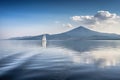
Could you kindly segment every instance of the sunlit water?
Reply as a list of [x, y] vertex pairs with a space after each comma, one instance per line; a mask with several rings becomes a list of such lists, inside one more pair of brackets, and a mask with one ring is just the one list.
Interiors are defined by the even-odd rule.
[[46, 47], [42, 46], [41, 45], [41, 41], [37, 40], [31, 40], [27, 41], [26, 39], [25, 41], [19, 40], [14, 41], [16, 40], [11, 41], [7, 40], [3, 41], [4, 40], [0, 41], [0, 80], [120, 80], [120, 42], [119, 40], [111, 41], [113, 40], [106, 41], [108, 40], [88, 40], [84, 41], [80, 40], [66, 41], [48, 41]]

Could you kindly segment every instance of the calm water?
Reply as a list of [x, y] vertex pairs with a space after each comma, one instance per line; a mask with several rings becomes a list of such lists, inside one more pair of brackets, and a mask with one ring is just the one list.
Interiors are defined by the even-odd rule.
[[83, 41], [78, 40], [70, 41], [48, 41], [46, 47], [42, 46], [41, 45], [41, 41], [34, 40], [26, 41], [28, 40], [22, 41], [23, 40], [13, 41], [9, 41], [5, 40], [7, 41], [0, 41], [0, 80], [120, 80], [120, 41], [118, 40], [113, 41], [111, 40], [107, 41], [102, 41], [98, 40], [98, 41], [93, 40]]

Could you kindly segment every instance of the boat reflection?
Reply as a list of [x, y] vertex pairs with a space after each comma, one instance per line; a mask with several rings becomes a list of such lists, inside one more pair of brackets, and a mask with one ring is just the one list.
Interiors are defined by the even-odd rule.
[[47, 40], [46, 39], [46, 35], [44, 34], [42, 38], [42, 47], [45, 48], [46, 48]]

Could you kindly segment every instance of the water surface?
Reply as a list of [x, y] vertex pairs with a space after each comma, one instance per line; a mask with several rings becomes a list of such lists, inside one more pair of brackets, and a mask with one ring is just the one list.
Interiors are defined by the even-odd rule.
[[0, 80], [120, 80], [120, 41], [118, 40], [88, 40], [84, 41], [80, 40], [56, 41], [48, 41], [46, 47], [42, 46], [41, 45], [41, 41], [37, 40], [10, 40], [12, 41], [7, 40], [3, 41], [4, 40], [0, 41]]

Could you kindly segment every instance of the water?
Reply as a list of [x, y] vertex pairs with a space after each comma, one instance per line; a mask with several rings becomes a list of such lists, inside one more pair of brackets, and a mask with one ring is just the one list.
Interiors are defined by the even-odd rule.
[[46, 47], [41, 46], [41, 41], [33, 40], [28, 40], [30, 41], [24, 40], [15, 40], [11, 41], [7, 40], [5, 41], [1, 40], [3, 41], [0, 41], [0, 80], [120, 80], [120, 41], [118, 40], [88, 40], [84, 41], [80, 40], [56, 41], [48, 41]]

